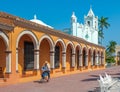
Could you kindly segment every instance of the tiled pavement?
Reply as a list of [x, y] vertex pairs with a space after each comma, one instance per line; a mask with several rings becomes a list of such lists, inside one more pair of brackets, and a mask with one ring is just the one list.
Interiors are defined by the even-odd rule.
[[0, 92], [93, 92], [93, 91], [97, 86], [98, 88], [98, 84], [97, 79], [99, 79], [99, 74], [100, 74], [104, 75], [105, 71], [108, 75], [109, 74], [113, 77], [118, 77], [119, 79], [120, 75], [120, 66], [115, 66], [117, 67], [113, 67], [102, 70], [96, 71], [94, 71], [82, 73], [71, 75], [64, 76], [56, 78], [51, 79], [50, 82], [46, 83], [40, 83], [37, 81], [25, 83], [12, 85], [1, 87], [0, 88]]

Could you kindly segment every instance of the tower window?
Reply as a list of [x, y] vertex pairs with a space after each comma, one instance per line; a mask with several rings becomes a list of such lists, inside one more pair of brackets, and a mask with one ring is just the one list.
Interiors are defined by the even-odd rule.
[[87, 21], [88, 26], [90, 26], [90, 21]]
[[73, 17], [72, 22], [75, 22], [75, 19]]
[[95, 22], [95, 30], [96, 28], [96, 20]]

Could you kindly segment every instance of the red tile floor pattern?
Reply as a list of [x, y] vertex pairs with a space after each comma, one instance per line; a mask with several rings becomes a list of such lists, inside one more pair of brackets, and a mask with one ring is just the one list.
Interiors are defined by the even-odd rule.
[[0, 92], [93, 92], [94, 89], [99, 86], [97, 79], [99, 79], [99, 74], [104, 75], [105, 71], [108, 75], [109, 74], [113, 77], [118, 77], [119, 79], [120, 75], [120, 66], [114, 66], [116, 67], [107, 68], [103, 70], [99, 70], [93, 71], [82, 73], [71, 75], [64, 76], [55, 78], [53, 78], [47, 83], [41, 83], [37, 81], [39, 80], [37, 80], [33, 82], [23, 83], [19, 84], [11, 85], [0, 87]]

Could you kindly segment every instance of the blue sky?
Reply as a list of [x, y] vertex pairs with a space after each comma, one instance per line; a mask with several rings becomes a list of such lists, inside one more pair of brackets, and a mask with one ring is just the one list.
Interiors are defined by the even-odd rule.
[[87, 14], [90, 8], [91, 5], [93, 10], [93, 11], [95, 15], [96, 15], [100, 18], [102, 16], [107, 17], [109, 18], [108, 22], [109, 22], [111, 26], [106, 30], [104, 30], [104, 36], [105, 36], [103, 44], [104, 46], [108, 45], [109, 41], [114, 40], [112, 41], [116, 41], [119, 45], [120, 43], [120, 0], [1, 0], [0, 3], [0, 11], [6, 12], [13, 15], [18, 16], [22, 18], [24, 18], [28, 20], [33, 19], [34, 14], [36, 14], [38, 19], [42, 20], [44, 22], [49, 25], [53, 26], [54, 28], [58, 30], [62, 30], [62, 29], [70, 27], [70, 19], [73, 11], [74, 11], [77, 17], [79, 22], [83, 23], [84, 19], [84, 15], [88, 15]]

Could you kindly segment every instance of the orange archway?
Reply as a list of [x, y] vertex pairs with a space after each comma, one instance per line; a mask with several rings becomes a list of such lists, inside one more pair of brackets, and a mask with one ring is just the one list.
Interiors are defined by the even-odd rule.
[[2, 37], [0, 37], [0, 69], [1, 67], [0, 74], [0, 78], [3, 77], [4, 77], [4, 73], [6, 68], [6, 52], [5, 54], [6, 49], [6, 45]]
[[41, 42], [39, 49], [40, 47], [40, 53], [39, 62], [40, 60], [39, 64], [40, 68], [42, 67], [45, 61], [48, 61], [50, 64], [50, 45], [47, 38], [44, 38]]
[[18, 69], [21, 75], [22, 73], [22, 75], [26, 73], [25, 72], [30, 70], [34, 70], [34, 45], [32, 40], [29, 35], [25, 34], [20, 38], [18, 45]]

